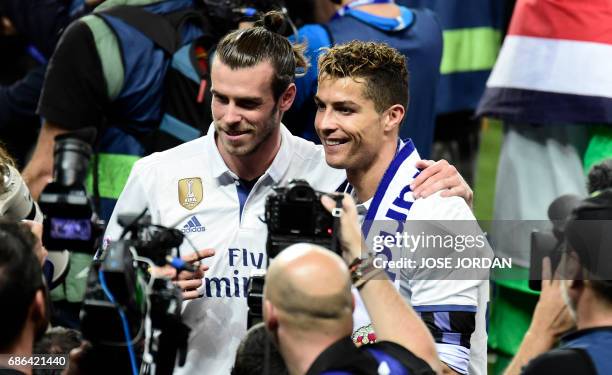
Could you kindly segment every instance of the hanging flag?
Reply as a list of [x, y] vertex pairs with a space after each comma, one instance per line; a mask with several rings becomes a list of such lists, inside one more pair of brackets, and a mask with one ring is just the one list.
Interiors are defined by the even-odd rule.
[[518, 0], [509, 30], [494, 68], [487, 82], [487, 87], [476, 114], [500, 118], [508, 122], [523, 123], [612, 123], [612, 31], [612, 3], [607, 0], [555, 0]]

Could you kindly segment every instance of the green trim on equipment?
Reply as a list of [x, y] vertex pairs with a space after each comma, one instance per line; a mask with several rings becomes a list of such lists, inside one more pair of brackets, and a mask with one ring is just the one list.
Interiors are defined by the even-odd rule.
[[86, 24], [92, 32], [98, 55], [100, 59], [106, 83], [108, 98], [112, 101], [118, 96], [122, 88], [124, 81], [124, 71], [123, 64], [120, 52], [120, 47], [114, 33], [102, 19], [94, 15], [88, 15], [79, 19]]
[[[99, 192], [101, 198], [118, 199], [126, 183], [132, 168], [135, 162], [141, 158], [139, 156], [118, 154], [106, 154], [102, 153], [98, 155], [98, 160]], [[88, 192], [93, 192], [93, 183], [92, 166], [87, 177], [86, 184]]]
[[121, 5], [140, 6], [148, 5], [156, 3], [162, 2], [162, 0], [105, 0], [99, 5], [95, 8], [95, 12], [104, 10], [112, 7]]
[[481, 27], [479, 28], [472, 28], [449, 30], [443, 32], [444, 47], [442, 60], [440, 70], [442, 74], [448, 74], [492, 69], [496, 60], [499, 50], [501, 42], [501, 31], [488, 27]]

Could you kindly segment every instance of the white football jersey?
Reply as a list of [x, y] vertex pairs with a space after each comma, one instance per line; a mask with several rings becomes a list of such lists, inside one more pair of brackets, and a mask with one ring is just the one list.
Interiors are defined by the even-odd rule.
[[[188, 354], [185, 366], [174, 371], [179, 374], [203, 373], [224, 375], [230, 372], [238, 345], [246, 333], [247, 306], [246, 299], [247, 286], [252, 270], [266, 270], [265, 251], [267, 228], [263, 221], [266, 197], [275, 186], [286, 186], [290, 180], [298, 178], [307, 180], [316, 191], [334, 192], [346, 179], [345, 171], [328, 167], [325, 160], [323, 148], [293, 135], [282, 125], [281, 147], [272, 164], [256, 183], [248, 195], [241, 193], [238, 176], [228, 169], [219, 152], [214, 140], [214, 126], [211, 125], [209, 133], [205, 136], [161, 153], [156, 153], [139, 160], [134, 166], [109, 222], [105, 235], [105, 240], [117, 240], [122, 231], [117, 222], [117, 214], [140, 213], [147, 206], [153, 223], [180, 229], [187, 236], [180, 249], [183, 255], [198, 249], [215, 248], [215, 255], [202, 262], [209, 266], [200, 289], [203, 298], [185, 302], [183, 319], [192, 329], [188, 345]], [[412, 286], [415, 305], [437, 303], [478, 306], [476, 333], [472, 336], [471, 367], [479, 363], [481, 355], [486, 363], [486, 332], [484, 328], [484, 311], [488, 297], [484, 290], [477, 294], [474, 288], [484, 289], [486, 282], [460, 283], [463, 291], [435, 282], [420, 287]], [[445, 216], [424, 216], [420, 219], [474, 219], [462, 198], [443, 198], [435, 196], [417, 200], [410, 211], [409, 219], [420, 216], [419, 212], [446, 212]], [[357, 309], [355, 317], [357, 327], [363, 313]], [[447, 215], [456, 209], [465, 216]], [[438, 349], [442, 355], [445, 349], [439, 344]]]
[[247, 311], [246, 288], [252, 269], [266, 270], [265, 252], [267, 227], [263, 221], [266, 196], [272, 192], [273, 187], [287, 185], [290, 180], [298, 178], [307, 180], [315, 190], [333, 192], [347, 178], [344, 171], [331, 168], [326, 164], [322, 147], [294, 136], [282, 125], [281, 147], [272, 164], [256, 183], [248, 196], [239, 197], [237, 185], [238, 178], [225, 164], [215, 143], [213, 124], [206, 136], [160, 153], [156, 153], [139, 160], [133, 168], [125, 188], [120, 196], [105, 233], [105, 239], [116, 240], [122, 230], [117, 221], [117, 215], [124, 213], [139, 213], [148, 206], [153, 223], [180, 229], [187, 235], [180, 249], [183, 255], [198, 249], [215, 248], [215, 255], [202, 262], [210, 267], [206, 274], [201, 288], [202, 298], [185, 302], [183, 319], [191, 328], [186, 365], [174, 372], [180, 374], [230, 374], [239, 342], [246, 334]]
[[[441, 337], [436, 337], [436, 346], [440, 359], [456, 371], [473, 375], [485, 375], [487, 371], [487, 347], [486, 312], [489, 299], [489, 280], [412, 280], [407, 272], [399, 272], [396, 285], [402, 295], [423, 318], [424, 313], [431, 315], [436, 331], [440, 331]], [[462, 225], [447, 227], [445, 233], [452, 235], [482, 234], [469, 207], [463, 199], [458, 197], [441, 197], [439, 192], [428, 197], [415, 200], [407, 214], [406, 225], [410, 225], [410, 221], [438, 221], [457, 220], [462, 221]], [[470, 349], [460, 340], [460, 335], [451, 328], [453, 319], [462, 319], [461, 312], [466, 313], [475, 312], [475, 328], [469, 339]], [[370, 321], [367, 311], [359, 295], [353, 290], [356, 301], [356, 308], [354, 314], [354, 332], [366, 331]], [[360, 211], [367, 211], [372, 200], [361, 205]], [[488, 245], [483, 255], [488, 257], [492, 254]], [[432, 322], [424, 318], [429, 326]], [[474, 225], [465, 225], [473, 221]]]

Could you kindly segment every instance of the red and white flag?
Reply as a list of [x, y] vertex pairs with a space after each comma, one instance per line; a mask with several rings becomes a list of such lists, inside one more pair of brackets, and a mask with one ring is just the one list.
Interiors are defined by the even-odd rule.
[[501, 118], [509, 122], [550, 123], [612, 123], [612, 0], [517, 0], [510, 27], [494, 68], [487, 83], [487, 88], [478, 108], [478, 114]]

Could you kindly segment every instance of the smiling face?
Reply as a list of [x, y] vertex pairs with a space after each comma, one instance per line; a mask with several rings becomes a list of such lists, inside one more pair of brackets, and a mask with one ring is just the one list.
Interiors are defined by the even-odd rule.
[[283, 97], [276, 101], [273, 96], [272, 83], [274, 72], [272, 65], [265, 61], [251, 67], [232, 69], [216, 57], [211, 69], [212, 93], [213, 93], [212, 110], [218, 145], [221, 153], [233, 156], [247, 156], [273, 145], [278, 141], [281, 113], [288, 108]]
[[374, 102], [364, 96], [365, 83], [363, 79], [347, 77], [341, 78], [322, 76], [319, 80], [318, 89], [315, 99], [317, 110], [315, 121], [316, 130], [324, 146], [327, 164], [335, 168], [343, 168], [349, 170], [356, 170], [367, 169], [379, 159], [383, 147], [395, 147], [394, 140], [389, 145], [389, 139], [394, 139], [397, 133], [389, 130], [387, 122], [387, 111], [380, 113], [376, 111]]

